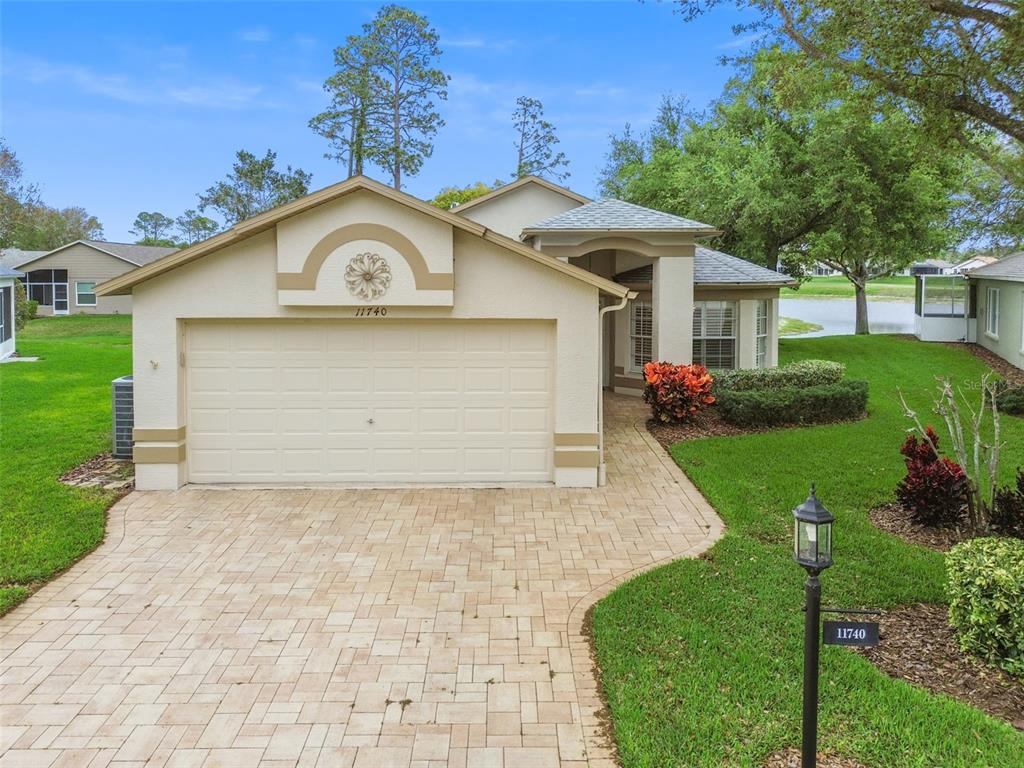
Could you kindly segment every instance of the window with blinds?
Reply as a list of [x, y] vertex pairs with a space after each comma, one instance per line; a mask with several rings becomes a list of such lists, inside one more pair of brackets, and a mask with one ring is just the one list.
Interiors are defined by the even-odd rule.
[[728, 301], [704, 301], [695, 303], [693, 322], [693, 362], [701, 364], [710, 369], [731, 369], [736, 367], [736, 303]]
[[767, 299], [762, 299], [757, 302], [756, 325], [756, 337], [755, 364], [757, 368], [765, 368], [767, 357], [769, 304]]
[[652, 360], [653, 352], [653, 316], [651, 303], [643, 300], [634, 300], [631, 306], [630, 329], [631, 355], [631, 371], [636, 372], [642, 372], [645, 365]]

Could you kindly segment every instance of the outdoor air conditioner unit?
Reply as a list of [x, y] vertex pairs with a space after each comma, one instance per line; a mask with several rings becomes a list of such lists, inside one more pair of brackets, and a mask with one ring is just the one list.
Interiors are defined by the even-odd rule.
[[133, 403], [133, 376], [129, 375], [113, 380], [112, 389], [113, 435], [112, 454], [114, 458], [131, 459], [133, 455], [133, 440], [132, 436], [134, 420]]

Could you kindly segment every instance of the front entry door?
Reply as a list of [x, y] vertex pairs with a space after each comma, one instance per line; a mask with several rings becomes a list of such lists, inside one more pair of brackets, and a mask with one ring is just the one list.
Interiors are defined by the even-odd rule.
[[63, 315], [68, 314], [69, 309], [68, 292], [68, 283], [58, 284], [54, 283], [53, 310], [55, 315]]

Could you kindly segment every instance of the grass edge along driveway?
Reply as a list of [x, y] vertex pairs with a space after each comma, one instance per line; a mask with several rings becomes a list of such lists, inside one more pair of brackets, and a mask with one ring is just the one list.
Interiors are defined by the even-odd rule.
[[57, 481], [60, 474], [110, 448], [111, 412], [111, 380], [131, 372], [131, 316], [72, 316], [31, 320], [17, 338], [18, 353], [23, 356], [39, 356], [39, 362], [17, 362], [0, 365], [0, 616], [26, 598], [31, 591], [93, 550], [103, 539], [106, 512], [118, 495], [108, 490], [71, 488]]
[[[891, 498], [904, 469], [898, 451], [907, 424], [897, 400], [897, 385], [920, 412], [929, 414], [935, 375], [947, 373], [964, 382], [977, 381], [985, 367], [965, 350], [877, 335], [783, 341], [782, 363], [803, 357], [845, 361], [851, 376], [871, 380], [870, 417], [853, 423], [677, 443], [670, 452], [726, 522], [727, 532], [702, 559], [678, 561], [629, 580], [593, 608], [594, 641], [618, 745], [625, 768], [683, 766], [756, 766], [779, 748], [800, 745], [803, 571], [791, 561], [791, 509], [806, 497], [810, 481], [817, 481], [820, 499], [836, 514], [834, 566], [822, 575], [824, 605], [889, 607], [918, 602], [945, 603], [942, 555], [903, 542], [873, 527], [866, 515], [870, 508]], [[973, 708], [890, 678], [848, 649], [826, 645], [822, 650], [819, 743], [822, 750], [854, 758], [869, 766], [1024, 766], [1024, 735]], [[1003, 472], [1007, 481], [1024, 458], [1024, 420], [1005, 417]]]

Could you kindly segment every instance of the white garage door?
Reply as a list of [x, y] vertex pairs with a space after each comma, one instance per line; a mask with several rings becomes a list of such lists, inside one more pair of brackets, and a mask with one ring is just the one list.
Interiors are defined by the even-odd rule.
[[189, 324], [187, 356], [187, 435], [189, 478], [196, 483], [382, 483], [525, 482], [550, 481], [552, 474], [553, 325], [547, 322], [366, 321], [216, 322]]

